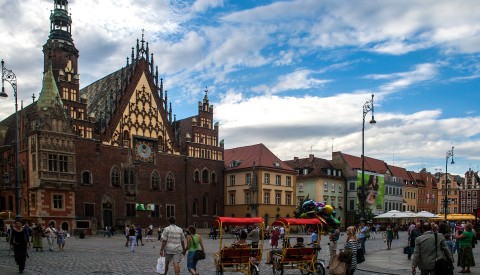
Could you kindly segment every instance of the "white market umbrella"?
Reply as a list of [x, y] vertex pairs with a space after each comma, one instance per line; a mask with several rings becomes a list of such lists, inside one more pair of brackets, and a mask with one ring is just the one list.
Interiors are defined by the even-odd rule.
[[404, 212], [401, 212], [397, 210], [392, 210], [385, 213], [375, 216], [374, 218], [378, 219], [385, 218], [395, 219], [406, 218], [412, 217], [413, 216], [409, 214]]
[[438, 218], [440, 217], [435, 214], [431, 213], [427, 211], [421, 211], [417, 213], [416, 213], [415, 217], [418, 218]]

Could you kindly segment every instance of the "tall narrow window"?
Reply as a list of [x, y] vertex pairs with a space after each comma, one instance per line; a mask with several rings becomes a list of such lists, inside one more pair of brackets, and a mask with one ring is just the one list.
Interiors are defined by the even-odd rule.
[[174, 179], [173, 174], [169, 172], [167, 175], [166, 180], [166, 187], [167, 191], [174, 191], [175, 189], [175, 183]]
[[120, 173], [118, 167], [117, 168], [116, 166], [112, 168], [111, 175], [111, 185], [114, 186], [119, 186], [120, 184]]
[[154, 190], [159, 190], [160, 188], [160, 177], [157, 171], [153, 171], [155, 172], [152, 172], [151, 181], [151, 188]]
[[235, 175], [230, 175], [230, 186], [235, 186]]
[[276, 185], [279, 186], [281, 185], [281, 175], [276, 175]]
[[202, 172], [202, 183], [209, 183], [209, 171], [206, 169], [205, 168]]
[[175, 217], [175, 205], [167, 204], [166, 207], [166, 213], [168, 218], [171, 217]]
[[205, 195], [203, 197], [202, 213], [203, 215], [207, 215], [208, 213], [208, 197], [209, 196]]
[[68, 172], [68, 157], [64, 155], [60, 155], [58, 156], [59, 158], [59, 171], [62, 172]]
[[194, 216], [198, 216], [198, 201], [195, 199], [193, 202], [192, 209], [192, 213]]
[[57, 171], [57, 155], [55, 154], [48, 154], [48, 170], [51, 171]]

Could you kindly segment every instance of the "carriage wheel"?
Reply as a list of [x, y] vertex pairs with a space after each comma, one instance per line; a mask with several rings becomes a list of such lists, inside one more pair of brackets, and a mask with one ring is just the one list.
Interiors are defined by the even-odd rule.
[[284, 269], [283, 264], [279, 263], [277, 259], [276, 261], [274, 258], [272, 265], [272, 270], [274, 275], [279, 274], [279, 275], [283, 275], [284, 271]]
[[317, 262], [316, 264], [315, 262], [315, 267], [316, 273], [313, 274], [320, 275], [325, 275], [326, 273], [325, 268], [323, 264]]

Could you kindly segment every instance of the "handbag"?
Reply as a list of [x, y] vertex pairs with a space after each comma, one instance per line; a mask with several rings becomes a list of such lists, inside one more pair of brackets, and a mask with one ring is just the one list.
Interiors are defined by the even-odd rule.
[[364, 252], [362, 248], [358, 248], [357, 251], [356, 256], [357, 260], [357, 264], [364, 262], [365, 260]]
[[409, 254], [410, 248], [410, 246], [407, 246], [403, 248], [403, 254]]
[[[195, 256], [196, 260], [204, 260], [206, 257], [205, 252], [202, 250], [196, 250]], [[195, 244], [195, 247], [199, 247], [198, 246], [195, 241], [192, 235], [192, 240]]]
[[195, 258], [198, 260], [204, 260], [206, 257], [205, 252], [202, 250], [196, 250]]
[[437, 258], [437, 247], [438, 249], [437, 240], [437, 233], [435, 233], [435, 253], [436, 257], [434, 269], [436, 275], [453, 275], [453, 270], [454, 268], [453, 263], [446, 259], [445, 258], [444, 254], [442, 258], [438, 259]]
[[340, 260], [340, 259], [339, 255], [335, 254], [333, 254], [329, 266], [329, 274], [334, 275], [344, 275], [346, 272], [346, 263]]
[[346, 263], [348, 265], [350, 265], [352, 261], [352, 250], [350, 249], [344, 249], [343, 251], [342, 249], [338, 255], [339, 260]]
[[164, 274], [165, 272], [165, 257], [159, 257], [157, 261], [156, 269], [156, 273]]

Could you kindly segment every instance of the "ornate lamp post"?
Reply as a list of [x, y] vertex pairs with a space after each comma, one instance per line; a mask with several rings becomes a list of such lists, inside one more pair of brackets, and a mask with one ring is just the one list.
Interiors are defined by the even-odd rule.
[[372, 117], [369, 123], [371, 124], [375, 124], [376, 122], [374, 118], [374, 106], [373, 102], [374, 98], [374, 94], [372, 94], [372, 98], [363, 105], [363, 113], [362, 136], [362, 153], [361, 157], [362, 165], [362, 175], [361, 180], [360, 199], [359, 197], [361, 210], [360, 215], [360, 222], [364, 222], [366, 221], [365, 214], [365, 203], [366, 197], [365, 190], [364, 167], [365, 162], [364, 155], [364, 145], [365, 119], [367, 114], [371, 111], [372, 113]]
[[4, 65], [4, 61], [2, 59], [1, 63], [2, 67], [2, 89], [0, 95], [0, 97], [8, 97], [8, 95], [5, 91], [4, 82], [7, 81], [12, 86], [14, 94], [15, 102], [15, 127], [16, 127], [15, 131], [16, 135], [15, 148], [15, 185], [14, 190], [15, 188], [16, 204], [16, 220], [22, 220], [21, 201], [21, 189], [19, 181], [19, 129], [18, 107], [17, 96], [17, 79], [15, 75], [12, 70], [8, 70]]
[[448, 165], [448, 161], [451, 156], [452, 159], [450, 164], [454, 164], [455, 163], [453, 158], [454, 156], [454, 148], [452, 145], [452, 149], [447, 151], [446, 155], [445, 174], [445, 184], [444, 203], [444, 210], [445, 220], [447, 220], [447, 216], [448, 200], [447, 194], [448, 192], [448, 169], [447, 171]]

